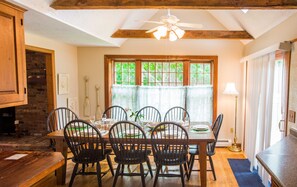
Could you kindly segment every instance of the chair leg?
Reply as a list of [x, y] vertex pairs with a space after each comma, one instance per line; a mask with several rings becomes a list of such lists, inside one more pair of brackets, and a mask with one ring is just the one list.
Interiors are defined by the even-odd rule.
[[99, 187], [102, 187], [101, 176], [101, 167], [99, 162], [97, 162], [97, 169], [96, 167], [97, 173], [97, 178]]
[[184, 163], [184, 168], [187, 179], [188, 181], [189, 179], [189, 175], [188, 170], [187, 163]]
[[212, 171], [214, 179], [215, 180], [216, 180], [216, 176], [214, 167], [212, 158], [213, 157], [209, 156], [209, 159]]
[[113, 185], [111, 186], [115, 187], [116, 185], [117, 180], [120, 172], [121, 164], [118, 164], [116, 171], [115, 177], [114, 178]]
[[143, 165], [144, 164], [140, 163], [140, 169], [142, 184], [142, 186], [145, 187], [145, 183], [144, 170]]
[[113, 177], [114, 175], [114, 173], [112, 163], [110, 157], [110, 155], [107, 155], [107, 160], [111, 173]]
[[80, 164], [76, 163], [73, 170], [71, 178], [69, 185], [69, 187], [71, 187], [74, 181], [74, 177], [75, 178], [78, 167], [78, 165]]
[[[121, 164], [121, 174], [125, 173], [124, 172], [124, 164]], [[122, 176], [123, 176], [123, 175], [122, 174]]]
[[184, 176], [183, 167], [184, 166], [180, 165], [180, 173], [182, 185], [182, 187], [184, 187]]
[[192, 155], [191, 153], [189, 163], [189, 168], [188, 177], [190, 180], [192, 169], [193, 171], [193, 167], [195, 159], [195, 155]]
[[162, 167], [163, 166], [158, 164], [157, 166], [157, 170], [156, 173], [153, 187], [156, 187], [157, 182], [160, 171]]
[[149, 158], [147, 156], [147, 158], [146, 162], [149, 169], [149, 170], [151, 177], [152, 178], [153, 178], [153, 174], [152, 169], [151, 167]]
[[84, 176], [85, 173], [85, 164], [82, 164], [82, 172]]

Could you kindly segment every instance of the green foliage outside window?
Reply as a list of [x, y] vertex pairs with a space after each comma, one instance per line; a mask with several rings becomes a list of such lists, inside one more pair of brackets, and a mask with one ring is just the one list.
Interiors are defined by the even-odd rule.
[[115, 79], [114, 83], [120, 85], [135, 85], [136, 68], [135, 63], [136, 62], [115, 62]]
[[[183, 62], [147, 62], [143, 61], [141, 64], [142, 85], [147, 86], [182, 86], [184, 77], [183, 72], [184, 65]], [[115, 62], [114, 73], [114, 79], [115, 77], [114, 83], [120, 85], [136, 85], [136, 65], [134, 61], [128, 62], [122, 62], [118, 61], [120, 62]], [[190, 85], [208, 85], [212, 84], [211, 79], [212, 74], [211, 69], [211, 63], [205, 63], [195, 62], [190, 64]]]
[[211, 83], [211, 64], [209, 63], [191, 63], [190, 68], [190, 85], [210, 85]]

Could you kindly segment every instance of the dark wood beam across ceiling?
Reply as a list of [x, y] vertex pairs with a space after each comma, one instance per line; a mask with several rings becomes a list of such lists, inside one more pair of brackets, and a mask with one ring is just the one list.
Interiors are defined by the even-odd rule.
[[[248, 32], [244, 31], [233, 31], [213, 30], [186, 30], [184, 35], [181, 39], [254, 39]], [[146, 33], [146, 30], [118, 30], [110, 37], [115, 38], [155, 38], [152, 33]]]
[[232, 0], [234, 1], [228, 0], [57, 0], [51, 4], [51, 7], [58, 9], [243, 9], [241, 8], [250, 9], [297, 9], [297, 0]]

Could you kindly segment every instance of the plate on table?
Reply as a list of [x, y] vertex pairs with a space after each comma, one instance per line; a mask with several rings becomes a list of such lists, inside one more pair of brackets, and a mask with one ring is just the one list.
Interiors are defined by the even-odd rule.
[[210, 132], [209, 126], [207, 125], [193, 125], [195, 126], [191, 126], [191, 130], [192, 132], [201, 133], [205, 133]]

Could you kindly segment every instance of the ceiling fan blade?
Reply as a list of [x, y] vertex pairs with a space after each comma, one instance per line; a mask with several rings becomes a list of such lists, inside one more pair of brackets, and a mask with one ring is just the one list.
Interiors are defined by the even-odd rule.
[[163, 22], [155, 21], [145, 21], [143, 22], [148, 23], [161, 24], [165, 24]]
[[175, 25], [182, 27], [198, 28], [202, 28], [204, 26], [202, 24], [198, 24], [186, 23], [178, 23]]
[[155, 31], [159, 29], [158, 28], [161, 26], [156, 26], [158, 27], [155, 27], [147, 31], [146, 32], [146, 33], [150, 33]]

